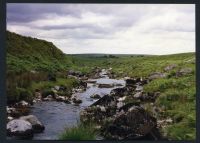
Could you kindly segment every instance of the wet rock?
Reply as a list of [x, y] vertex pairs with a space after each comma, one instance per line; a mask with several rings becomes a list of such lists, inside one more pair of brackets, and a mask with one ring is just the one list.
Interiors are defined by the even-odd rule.
[[7, 135], [10, 136], [14, 136], [22, 138], [32, 138], [33, 136], [33, 129], [31, 124], [27, 121], [19, 119], [15, 119], [7, 123]]
[[117, 104], [117, 109], [119, 109], [124, 106], [125, 103], [121, 102], [123, 101], [119, 101]]
[[106, 108], [103, 106], [96, 106], [100, 108], [101, 112], [106, 112]]
[[192, 71], [192, 68], [184, 68], [180, 70], [176, 73], [177, 78], [178, 77], [182, 76], [192, 73], [193, 69]]
[[126, 86], [128, 87], [129, 86], [133, 86], [137, 83], [136, 79], [129, 78], [131, 79], [126, 79]]
[[43, 101], [53, 101], [54, 99], [52, 95], [49, 95], [45, 98], [43, 98]]
[[35, 98], [40, 99], [42, 99], [42, 96], [40, 92], [38, 91], [36, 91], [35, 94]]
[[60, 87], [61, 86], [54, 86], [54, 89], [58, 91], [59, 91]]
[[130, 108], [129, 107], [128, 112], [121, 112], [117, 115], [113, 121], [113, 122], [106, 126], [104, 126], [103, 131], [105, 136], [109, 136], [109, 138], [114, 139], [135, 139], [144, 137], [148, 135], [155, 139], [160, 138], [158, 137], [151, 136], [151, 132], [156, 128], [157, 123], [155, 118], [150, 115], [142, 108], [138, 106], [134, 106]]
[[[112, 105], [112, 101], [113, 102], [115, 102], [114, 97], [107, 95], [105, 95], [97, 101], [90, 106], [94, 106], [98, 105], [103, 106], [108, 106]], [[114, 104], [115, 103], [113, 103], [113, 104]]]
[[90, 83], [96, 83], [98, 81], [92, 80], [88, 80], [85, 82]]
[[141, 78], [140, 85], [142, 86], [149, 83], [149, 81], [150, 80], [146, 79]]
[[136, 92], [143, 91], [143, 86], [137, 86], [135, 90]]
[[84, 76], [85, 77], [80, 77], [79, 80], [88, 80], [88, 77]]
[[108, 107], [104, 106], [96, 105], [98, 106], [90, 106], [80, 112], [80, 118], [82, 122], [86, 123], [91, 122], [100, 123], [105, 119], [114, 115], [116, 111], [116, 108], [111, 107], [107, 106]]
[[174, 122], [173, 121], [171, 118], [167, 118], [169, 119], [158, 120], [157, 123], [158, 128], [162, 128], [165, 127], [170, 124]]
[[101, 96], [97, 94], [94, 94], [90, 96], [90, 98], [99, 99], [101, 98]]
[[151, 80], [161, 78], [165, 78], [166, 76], [166, 74], [165, 73], [157, 72], [153, 72], [155, 73], [150, 74], [149, 79]]
[[74, 97], [73, 99], [72, 97], [72, 101], [76, 104], [78, 104], [82, 103], [82, 100]]
[[133, 97], [136, 99], [140, 99], [142, 95], [142, 92], [137, 92], [136, 95], [135, 93]]
[[160, 92], [157, 92], [153, 93], [143, 93], [140, 97], [139, 99], [142, 101], [149, 102], [155, 102], [156, 98], [160, 95]]
[[114, 83], [114, 86], [124, 86], [120, 83]]
[[25, 108], [30, 107], [30, 104], [27, 102], [23, 100], [19, 102], [14, 105], [14, 107], [19, 108]]
[[27, 115], [29, 116], [23, 116], [19, 118], [22, 120], [24, 120], [29, 122], [32, 126], [34, 132], [37, 133], [43, 132], [44, 128], [45, 129], [44, 125], [40, 122], [36, 116], [32, 115]]
[[78, 77], [81, 77], [85, 75], [80, 71], [69, 70], [68, 73], [68, 77], [70, 75]]
[[119, 112], [123, 111], [123, 113], [128, 111], [131, 107], [136, 106], [140, 106], [135, 103], [129, 103], [124, 105], [120, 108], [119, 107]]
[[99, 84], [98, 87], [101, 88], [111, 88], [115, 86], [112, 84]]
[[129, 93], [127, 88], [125, 87], [121, 88], [117, 88], [110, 91], [112, 92], [110, 94], [114, 96], [122, 97], [128, 95]]
[[164, 72], [165, 70], [166, 72], [171, 70], [177, 67], [177, 65], [176, 64], [172, 64], [167, 66], [164, 68]]
[[7, 116], [7, 122], [8, 122], [14, 119], [13, 117], [9, 116]]
[[122, 97], [118, 99], [116, 99], [120, 102], [126, 101], [124, 100], [128, 97], [126, 96], [124, 96]]
[[56, 101], [61, 102], [67, 102], [68, 100], [68, 98], [64, 96], [56, 96]]
[[66, 77], [71, 78], [78, 79], [78, 77], [71, 75], [69, 75]]
[[84, 88], [88, 87], [87, 86], [87, 82], [81, 81], [80, 80], [80, 84], [79, 82], [80, 86], [82, 86]]

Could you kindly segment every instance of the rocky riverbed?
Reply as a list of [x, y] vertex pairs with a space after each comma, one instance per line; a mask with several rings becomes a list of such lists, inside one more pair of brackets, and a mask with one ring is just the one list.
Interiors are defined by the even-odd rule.
[[[58, 139], [58, 136], [66, 129], [75, 126], [80, 122], [87, 123], [92, 122], [96, 124], [102, 138], [100, 139], [111, 139], [122, 140], [126, 139], [143, 140], [156, 140], [163, 139], [159, 131], [159, 127], [170, 124], [173, 122], [170, 118], [161, 120], [156, 118], [158, 113], [163, 110], [153, 105], [160, 93], [159, 92], [147, 93], [143, 91], [143, 86], [153, 80], [159, 78], [167, 77], [165, 73], [153, 73], [146, 78], [134, 78], [126, 77], [122, 79], [114, 79], [115, 75], [111, 72], [112, 68], [107, 70], [97, 68], [89, 75], [82, 75], [78, 72], [69, 71], [68, 76], [75, 78], [80, 80], [80, 86], [72, 91], [72, 95], [69, 97], [60, 96], [56, 94], [54, 95], [48, 95], [44, 99], [39, 91], [35, 93], [36, 95], [32, 105], [24, 101], [17, 103], [11, 107], [7, 107], [8, 117], [7, 130], [8, 136], [21, 138], [44, 139]], [[56, 93], [64, 87], [56, 86], [51, 90]], [[150, 106], [146, 106], [147, 102]], [[172, 67], [168, 67], [167, 70]]]
[[[99, 70], [90, 76], [92, 78], [79, 77], [78, 73], [74, 74], [71, 70], [71, 74], [67, 75], [78, 79], [82, 81], [80, 82], [80, 86], [72, 91], [73, 95], [69, 98], [55, 94], [56, 95], [49, 95], [43, 98], [40, 92], [36, 91], [35, 95], [36, 95], [32, 105], [24, 101], [14, 104], [19, 106], [7, 107], [8, 117], [8, 121], [7, 128], [8, 136], [14, 138], [21, 138], [44, 139], [58, 139], [59, 134], [63, 132], [65, 128], [69, 128], [76, 125], [80, 120], [80, 112], [95, 102], [100, 98], [101, 98], [105, 95], [110, 94], [111, 90], [121, 86], [121, 87], [125, 86], [125, 81], [123, 80], [110, 79], [107, 74], [108, 71], [104, 70]], [[33, 117], [42, 126], [40, 131], [34, 132], [33, 124], [31, 122], [24, 119], [25, 118], [29, 117], [29, 116]], [[56, 86], [51, 90], [55, 92], [62, 90], [62, 87]], [[20, 135], [17, 133], [20, 132]]]

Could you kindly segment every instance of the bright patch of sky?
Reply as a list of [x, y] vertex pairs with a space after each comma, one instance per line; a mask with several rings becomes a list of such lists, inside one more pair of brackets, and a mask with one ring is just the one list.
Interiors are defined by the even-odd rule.
[[7, 5], [7, 30], [20, 34], [47, 40], [52, 42], [60, 49], [67, 54], [84, 53], [98, 53], [121, 54], [154, 54], [159, 55], [179, 53], [190, 52], [195, 52], [195, 4], [17, 4], [11, 3]]

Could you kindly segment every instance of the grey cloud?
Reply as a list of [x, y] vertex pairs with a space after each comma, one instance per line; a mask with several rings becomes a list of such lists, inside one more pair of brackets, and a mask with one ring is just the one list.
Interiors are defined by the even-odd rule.
[[56, 14], [62, 16], [66, 15], [70, 15], [76, 17], [80, 17], [80, 10], [74, 10], [72, 5], [51, 4], [50, 4], [7, 4], [7, 22], [16, 22], [20, 23], [29, 22], [40, 19], [46, 18], [47, 15], [52, 14]]

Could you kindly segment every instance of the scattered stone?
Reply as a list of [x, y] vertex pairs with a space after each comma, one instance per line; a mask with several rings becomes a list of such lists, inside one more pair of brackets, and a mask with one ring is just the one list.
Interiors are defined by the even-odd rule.
[[43, 101], [53, 101], [54, 100], [52, 95], [49, 95], [45, 98], [43, 98]]
[[126, 79], [126, 85], [127, 87], [131, 86], [135, 86], [136, 82], [137, 84], [136, 79], [128, 78], [130, 79]]
[[19, 118], [22, 120], [24, 120], [29, 122], [29, 124], [30, 122], [35, 133], [38, 133], [43, 132], [44, 128], [45, 129], [44, 125], [40, 122], [36, 116], [32, 115], [27, 115], [29, 116], [23, 116]]
[[94, 94], [90, 96], [90, 98], [99, 99], [101, 98], [101, 96], [97, 94]]
[[149, 79], [151, 80], [161, 78], [165, 78], [166, 76], [166, 74], [165, 73], [155, 72], [151, 74], [150, 73]]
[[85, 77], [80, 77], [79, 80], [84, 80], [84, 81], [89, 79], [87, 78], [89, 77], [83, 76]]
[[85, 88], [87, 87], [87, 82], [85, 82], [81, 80], [79, 84], [81, 85], [79, 86], [83, 86], [81, 87]]
[[31, 124], [27, 121], [20, 119], [15, 119], [7, 123], [7, 135], [10, 136], [14, 136], [22, 138], [32, 138], [33, 136], [33, 129]]
[[107, 106], [111, 105], [114, 100], [114, 97], [106, 95], [104, 95], [104, 96], [91, 105], [92, 106], [100, 105], [101, 106]]
[[14, 119], [13, 117], [9, 116], [7, 116], [7, 122], [8, 122]]
[[106, 108], [103, 106], [99, 106], [99, 107], [101, 111], [102, 112], [106, 112]]
[[69, 70], [67, 75], [69, 76], [72, 75], [70, 76], [82, 77], [85, 75], [80, 71]]
[[68, 98], [64, 96], [56, 96], [56, 101], [61, 102], [67, 102], [68, 100]]
[[114, 96], [121, 97], [128, 95], [128, 91], [126, 87], [122, 87], [124, 88], [116, 88], [112, 90], [111, 90], [110, 94]]
[[139, 99], [142, 101], [147, 102], [155, 102], [156, 98], [160, 95], [160, 92], [157, 92], [153, 93], [143, 93], [140, 97]]
[[117, 100], [120, 102], [126, 101], [124, 100], [128, 97], [126, 96], [124, 96], [120, 98]]
[[98, 87], [101, 88], [111, 88], [115, 86], [112, 84], [99, 84]]
[[72, 98], [72, 100], [75, 104], [79, 104], [82, 103], [82, 100], [77, 98]]
[[135, 90], [136, 92], [143, 91], [143, 86], [137, 86]]
[[120, 100], [117, 104], [117, 109], [119, 109], [124, 106], [124, 103], [121, 101]]
[[124, 86], [120, 83], [114, 83], [114, 86]]
[[177, 67], [177, 65], [176, 64], [173, 64], [166, 66], [164, 69], [165, 72], [169, 71]]
[[30, 104], [27, 102], [23, 100], [15, 104], [15, 107], [18, 108], [23, 108], [30, 107]]
[[109, 134], [109, 138], [114, 139], [135, 139], [144, 137], [148, 135], [155, 139], [159, 138], [159, 136], [157, 136], [155, 137], [151, 135], [151, 132], [156, 129], [156, 127], [157, 123], [155, 118], [150, 115], [142, 108], [138, 106], [134, 106], [130, 108], [129, 108], [128, 112], [120, 112], [115, 118], [113, 122], [108, 125], [103, 127], [104, 132], [103, 130], [105, 136], [108, 136]]
[[192, 73], [192, 69], [190, 68], [184, 68], [180, 70], [176, 73], [177, 78], [178, 77], [182, 76]]
[[58, 91], [59, 91], [60, 87], [61, 86], [54, 86], [54, 89]]
[[137, 92], [136, 95], [135, 93], [133, 97], [136, 99], [140, 99], [142, 95], [142, 92]]
[[88, 80], [85, 82], [90, 83], [96, 83], [98, 81], [92, 80]]
[[40, 99], [42, 99], [42, 96], [40, 92], [35, 92], [35, 98]]

